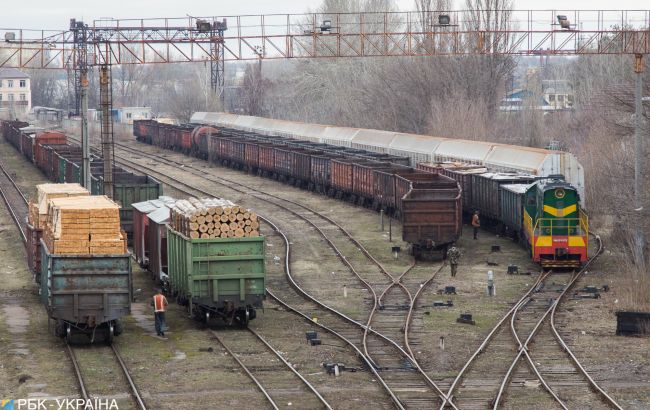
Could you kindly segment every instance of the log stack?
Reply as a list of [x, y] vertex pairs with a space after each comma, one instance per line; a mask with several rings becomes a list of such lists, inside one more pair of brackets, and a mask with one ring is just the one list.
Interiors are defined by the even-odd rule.
[[51, 254], [100, 255], [114, 255], [127, 253], [126, 234], [121, 230], [119, 212], [120, 207], [106, 196], [82, 196], [78, 197], [59, 198], [51, 199], [49, 203], [47, 223], [43, 231], [43, 238]]
[[29, 208], [28, 221], [31, 226], [36, 229], [44, 229], [48, 214], [48, 207], [50, 199], [59, 198], [85, 196], [89, 196], [90, 192], [77, 183], [64, 183], [62, 184], [41, 184], [36, 186], [37, 190], [37, 194], [36, 201], [29, 202]]
[[256, 237], [260, 236], [259, 229], [259, 221], [257, 215], [253, 212], [227, 200], [214, 198], [190, 198], [186, 200], [178, 200], [171, 209], [171, 228], [192, 239], [231, 238]]

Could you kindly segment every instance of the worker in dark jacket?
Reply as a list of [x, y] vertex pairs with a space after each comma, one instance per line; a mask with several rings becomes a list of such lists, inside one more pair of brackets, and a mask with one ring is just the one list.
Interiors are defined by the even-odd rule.
[[479, 213], [477, 209], [473, 214], [471, 224], [473, 228], [473, 239], [478, 239], [478, 230], [480, 226]]
[[164, 332], [166, 328], [165, 318], [165, 314], [166, 308], [168, 304], [167, 300], [162, 293], [161, 289], [157, 289], [152, 301], [152, 306], [154, 307], [155, 325], [156, 332], [158, 336], [165, 337]]
[[448, 250], [447, 254], [447, 258], [451, 268], [451, 276], [454, 277], [456, 276], [459, 259], [461, 255], [460, 250], [454, 245], [456, 244], [452, 244], [451, 248]]

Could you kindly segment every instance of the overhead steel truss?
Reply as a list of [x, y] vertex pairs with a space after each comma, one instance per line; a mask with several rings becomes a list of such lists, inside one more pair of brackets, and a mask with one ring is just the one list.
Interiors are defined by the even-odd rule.
[[[498, 54], [517, 55], [650, 54], [650, 10], [609, 11], [579, 10], [529, 10], [509, 12], [507, 22], [502, 18], [501, 11], [462, 11], [449, 11], [409, 12], [309, 14], [239, 16], [172, 19], [95, 20], [85, 28], [88, 47], [88, 66], [98, 66], [104, 64], [152, 64], [178, 62], [211, 62], [215, 79], [224, 61], [234, 61], [268, 59], [456, 55]], [[6, 30], [5, 41], [0, 44], [0, 67], [62, 69], [75, 64], [78, 54], [75, 48], [77, 31]], [[219, 23], [207, 29], [200, 26], [201, 21]]]

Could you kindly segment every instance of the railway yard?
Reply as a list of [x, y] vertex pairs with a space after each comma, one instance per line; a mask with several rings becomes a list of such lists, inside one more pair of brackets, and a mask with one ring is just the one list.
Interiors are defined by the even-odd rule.
[[[123, 332], [110, 346], [67, 343], [53, 335], [27, 263], [21, 231], [11, 218], [10, 208], [24, 230], [28, 199], [35, 197], [35, 186], [50, 181], [6, 140], [0, 137], [0, 184], [5, 202], [0, 217], [0, 279], [3, 296], [0, 300], [1, 363], [0, 382], [5, 397], [114, 399], [120, 408], [372, 408], [439, 408], [482, 409], [618, 408], [641, 409], [650, 407], [649, 338], [616, 336], [617, 278], [621, 271], [617, 255], [607, 249], [607, 236], [589, 241], [591, 261], [580, 270], [542, 270], [519, 243], [481, 228], [478, 240], [473, 240], [470, 225], [463, 225], [457, 244], [462, 254], [456, 278], [450, 275], [450, 266], [441, 260], [417, 261], [407, 252], [399, 219], [381, 221], [378, 212], [141, 142], [129, 137], [115, 141], [115, 164], [126, 170], [161, 181], [164, 194], [175, 198], [222, 197], [256, 212], [261, 220], [260, 232], [265, 236], [266, 300], [246, 329], [188, 319], [188, 310], [170, 298], [165, 339], [156, 336], [150, 300], [157, 285], [149, 273], [133, 262], [131, 315], [122, 318]], [[580, 298], [573, 296], [578, 288], [608, 285], [598, 298]], [[495, 296], [486, 295], [487, 271], [494, 271]], [[457, 322], [458, 317], [471, 313], [472, 324]], [[68, 143], [79, 143], [73, 131], [67, 130]], [[510, 265], [517, 265], [520, 274], [507, 274]], [[392, 251], [396, 245], [402, 250], [396, 257]]]

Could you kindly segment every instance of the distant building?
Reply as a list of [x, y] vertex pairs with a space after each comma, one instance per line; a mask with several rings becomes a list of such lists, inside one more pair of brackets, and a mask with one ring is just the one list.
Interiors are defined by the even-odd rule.
[[31, 83], [29, 75], [17, 69], [11, 68], [0, 68], [0, 107], [3, 111], [8, 112], [10, 117], [19, 117], [24, 118], [31, 109]]
[[501, 102], [500, 107], [501, 112], [508, 112], [519, 111], [528, 108], [543, 111], [546, 113], [555, 111], [572, 110], [574, 99], [573, 88], [570, 82], [566, 80], [542, 80], [542, 88], [541, 95], [530, 90], [524, 89], [515, 89], [507, 93]]
[[567, 80], [542, 80], [542, 92], [545, 100], [549, 106], [556, 110], [572, 109], [574, 100], [573, 85]]
[[112, 117], [114, 122], [121, 123], [132, 124], [134, 120], [151, 119], [153, 115], [151, 107], [122, 107], [120, 108], [114, 108], [112, 111]]

